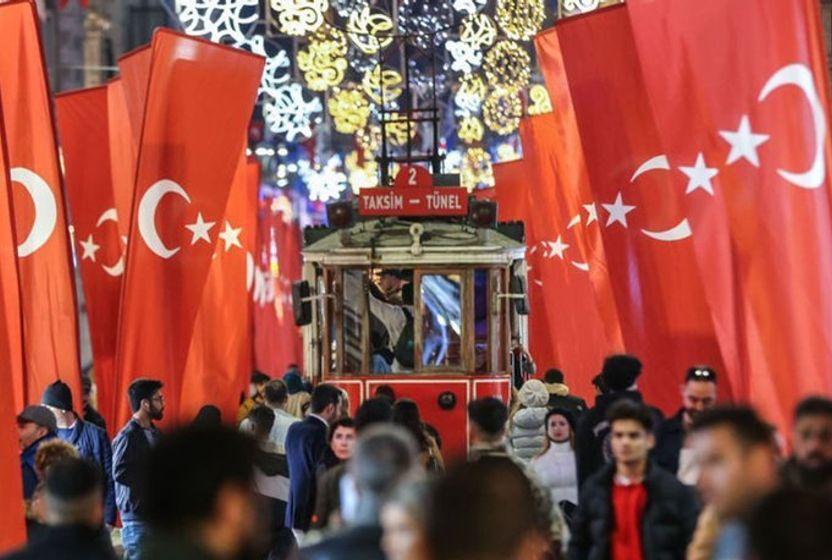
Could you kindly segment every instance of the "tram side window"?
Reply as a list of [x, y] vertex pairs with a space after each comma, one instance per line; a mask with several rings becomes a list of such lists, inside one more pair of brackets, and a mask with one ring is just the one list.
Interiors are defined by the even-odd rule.
[[368, 297], [370, 312], [370, 347], [371, 361], [370, 368], [373, 373], [381, 374], [408, 371], [413, 369], [414, 342], [413, 275], [412, 269], [380, 269], [373, 271], [373, 279], [369, 284]]
[[462, 323], [461, 274], [432, 274], [422, 276], [420, 289], [422, 329], [422, 365], [427, 368], [436, 368], [459, 367], [462, 362]]
[[361, 371], [363, 354], [363, 347], [362, 343], [363, 337], [364, 291], [365, 275], [364, 270], [348, 269], [344, 271], [343, 312], [343, 336], [344, 352], [343, 373], [357, 373]]
[[476, 269], [474, 272], [474, 329], [475, 351], [475, 369], [477, 373], [484, 373], [488, 371], [489, 341], [489, 270], [485, 269]]

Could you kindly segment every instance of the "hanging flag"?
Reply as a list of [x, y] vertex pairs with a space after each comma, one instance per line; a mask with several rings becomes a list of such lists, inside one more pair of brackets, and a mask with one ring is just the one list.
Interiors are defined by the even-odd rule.
[[113, 203], [119, 218], [117, 226], [122, 244], [126, 247], [128, 237], [133, 198], [133, 191], [138, 143], [134, 143], [122, 78], [116, 78], [107, 83], [107, 120], [108, 128], [110, 167], [113, 196]]
[[13, 196], [12, 202], [16, 228], [18, 265], [20, 279], [26, 376], [22, 383], [17, 380], [15, 387], [24, 393], [16, 395], [16, 402], [39, 402], [45, 387], [59, 378], [68, 384], [79, 403], [81, 393], [75, 289], [61, 178], [46, 75], [35, 7], [29, 0], [15, 0], [0, 5], [0, 87]]
[[706, 362], [721, 372], [725, 370], [695, 256], [681, 193], [676, 190], [643, 84], [625, 6], [604, 9], [583, 17], [566, 19], [555, 25], [579, 131], [590, 185], [595, 200], [615, 304], [626, 349], [640, 358], [646, 368], [639, 384], [648, 400], [668, 412], [678, 409], [678, 384], [689, 366]]
[[215, 223], [206, 224], [206, 236], [220, 236], [215, 249], [195, 324], [183, 380], [180, 417], [184, 421], [193, 418], [203, 405], [211, 404], [219, 408], [225, 421], [232, 423], [236, 421], [240, 395], [248, 388], [252, 364], [252, 326], [249, 292], [253, 284], [253, 252], [256, 232], [257, 204], [257, 186], [249, 182], [249, 164], [243, 154], [236, 171], [224, 216]]
[[[0, 500], [0, 554], [6, 553], [23, 545], [26, 540], [26, 532], [19, 458], [20, 451], [16, 429], [16, 413], [23, 408], [23, 402], [15, 402], [15, 395], [22, 395], [22, 385], [24, 368], [20, 297], [15, 249], [16, 244], [11, 203], [11, 184], [2, 113], [2, 101], [0, 101], [0, 362], [5, 366], [0, 369], [0, 472], [4, 485]], [[15, 382], [22, 384], [15, 388]]]
[[[240, 231], [222, 222], [263, 68], [263, 57], [159, 28], [152, 42], [151, 66], [138, 159], [125, 280], [122, 295], [117, 357], [118, 395], [124, 395], [129, 384], [139, 376], [161, 379], [166, 387], [168, 418], [178, 419], [187, 357], [196, 317], [217, 242], [238, 243]], [[131, 414], [126, 397], [120, 400], [117, 417], [124, 423]]]
[[830, 195], [829, 79], [818, 3], [810, 0], [724, 2], [716, 0], [647, 2], [640, 0], [627, 3], [653, 114], [662, 125], [658, 133], [677, 184], [675, 190], [684, 197], [699, 260], [722, 344], [735, 352], [741, 373], [738, 397], [750, 400], [782, 428], [790, 425], [792, 405], [804, 394], [832, 392], [832, 203]]
[[119, 223], [130, 218], [118, 211], [114, 194], [111, 165], [108, 108], [109, 85], [59, 94], [55, 101], [57, 122], [64, 160], [66, 190], [72, 218], [76, 248], [76, 259], [80, 269], [86, 304], [93, 357], [94, 373], [98, 397], [98, 409], [112, 430], [116, 430], [114, 413], [115, 399], [115, 356], [121, 282], [124, 270], [124, 244], [120, 238]]
[[147, 45], [135, 49], [125, 54], [118, 59], [118, 63], [125, 101], [127, 108], [130, 128], [134, 146], [138, 147], [141, 137], [145, 105], [148, 90], [151, 62], [151, 46]]

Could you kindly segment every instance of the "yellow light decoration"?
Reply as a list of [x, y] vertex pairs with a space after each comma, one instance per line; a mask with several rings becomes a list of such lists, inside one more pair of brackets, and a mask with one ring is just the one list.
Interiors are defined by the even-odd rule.
[[295, 36], [302, 36], [316, 31], [324, 23], [324, 13], [329, 9], [328, 0], [270, 0], [270, 5], [277, 14], [278, 25], [281, 32]]
[[529, 94], [531, 102], [528, 108], [529, 115], [538, 115], [550, 112], [552, 111], [552, 107], [548, 92], [544, 86], [540, 84], [535, 84], [530, 89]]
[[379, 125], [372, 124], [366, 127], [357, 135], [356, 139], [358, 144], [366, 153], [375, 154], [380, 149], [381, 143], [381, 130]]
[[503, 162], [514, 161], [520, 159], [520, 155], [515, 149], [513, 145], [508, 143], [502, 143], [497, 148], [497, 162]]
[[[385, 129], [388, 140], [395, 146], [404, 146], [408, 140], [408, 127], [406, 122], [395, 122], [404, 116], [396, 112], [395, 112], [390, 114], [390, 120], [394, 122], [388, 122]], [[414, 123], [411, 123], [410, 132], [410, 138], [414, 137], [417, 131]]]
[[460, 181], [461, 185], [471, 191], [479, 187], [489, 187], [495, 185], [493, 173], [492, 161], [488, 152], [482, 148], [476, 147], [467, 150], [463, 157], [460, 173]]
[[493, 90], [486, 99], [482, 107], [484, 124], [494, 132], [501, 135], [505, 135], [515, 131], [519, 124], [519, 120], [522, 115], [522, 104], [516, 90], [497, 87]]
[[372, 55], [392, 44], [392, 34], [394, 27], [392, 19], [386, 14], [382, 12], [372, 12], [369, 6], [365, 6], [362, 10], [351, 13], [347, 23], [347, 29], [349, 38], [363, 53]]
[[348, 49], [348, 43], [347, 38], [344, 32], [330, 25], [326, 24], [320, 27], [310, 39], [313, 42], [318, 45], [322, 52], [326, 52], [333, 57], [343, 57], [347, 55]]
[[461, 78], [459, 82], [459, 88], [455, 95], [455, 102], [457, 106], [466, 111], [471, 112], [477, 112], [486, 94], [487, 90], [485, 83], [480, 75], [476, 74], [469, 74]]
[[459, 123], [459, 128], [457, 134], [458, 138], [464, 143], [471, 144], [482, 140], [484, 133], [484, 128], [482, 123], [478, 117], [474, 116], [469, 116], [461, 119]]
[[303, 72], [307, 85], [310, 90], [322, 92], [343, 82], [348, 65], [346, 58], [332, 55], [331, 45], [324, 43], [310, 42], [305, 50], [299, 50], [297, 54], [297, 62], [299, 70]]
[[369, 103], [363, 94], [358, 89], [344, 89], [342, 90], [336, 90], [327, 102], [327, 107], [335, 128], [337, 132], [345, 134], [355, 134], [366, 126], [371, 112]]
[[495, 12], [495, 18], [507, 37], [511, 39], [524, 41], [529, 40], [540, 30], [545, 16], [545, 6], [543, 0], [497, 0]]
[[345, 166], [348, 172], [348, 180], [354, 193], [357, 195], [360, 189], [378, 186], [378, 163], [365, 153], [363, 165], [359, 164], [357, 151], [352, 151], [345, 157]]
[[362, 81], [362, 87], [369, 98], [375, 103], [379, 105], [393, 101], [401, 95], [403, 79], [399, 72], [388, 68], [383, 70], [378, 65], [366, 72]]
[[505, 39], [495, 44], [486, 54], [483, 67], [488, 81], [492, 86], [500, 86], [510, 89], [518, 90], [527, 86], [530, 79], [530, 68], [531, 60], [525, 49], [517, 42]]
[[460, 40], [480, 50], [488, 47], [493, 44], [497, 37], [498, 31], [494, 22], [487, 14], [479, 13], [466, 17], [463, 21], [460, 28]]

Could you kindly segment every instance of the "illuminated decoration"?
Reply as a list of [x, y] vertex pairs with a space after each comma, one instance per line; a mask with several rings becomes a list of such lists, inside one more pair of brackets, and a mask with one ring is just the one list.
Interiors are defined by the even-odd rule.
[[272, 132], [286, 135], [287, 140], [292, 141], [298, 136], [308, 137], [312, 136], [312, 123], [314, 114], [322, 112], [322, 106], [319, 98], [315, 97], [308, 101], [304, 98], [302, 86], [296, 82], [277, 89], [274, 96], [270, 95], [265, 96], [263, 107], [263, 115]]
[[516, 151], [514, 146], [509, 143], [501, 143], [497, 148], [497, 162], [503, 162], [514, 161], [520, 159], [520, 154]]
[[297, 54], [297, 62], [299, 70], [303, 72], [307, 85], [311, 90], [321, 92], [338, 85], [343, 81], [348, 64], [344, 57], [335, 55], [331, 44], [327, 42], [320, 43], [313, 41], [308, 44], [307, 50], [299, 50]]
[[348, 51], [348, 41], [344, 32], [332, 26], [326, 24], [322, 26], [311, 36], [310, 41], [318, 45], [322, 52], [325, 52], [333, 57], [343, 57], [347, 55]]
[[548, 92], [544, 86], [540, 84], [536, 84], [531, 86], [529, 93], [531, 103], [528, 108], [529, 115], [537, 115], [547, 113], [552, 111], [552, 107]]
[[540, 30], [545, 16], [545, 5], [544, 0], [497, 0], [495, 12], [495, 18], [507, 37], [511, 39], [524, 41], [529, 40]]
[[393, 20], [384, 12], [374, 12], [366, 5], [359, 11], [351, 13], [347, 23], [348, 38], [364, 53], [371, 55], [377, 53], [391, 44], [393, 40], [392, 34], [394, 27]]
[[476, 49], [483, 49], [492, 45], [496, 39], [498, 34], [497, 28], [493, 20], [486, 14], [479, 13], [466, 17], [463, 21], [460, 27], [460, 40]]
[[461, 167], [463, 156], [462, 152], [458, 150], [454, 149], [449, 151], [445, 154], [445, 158], [443, 163], [445, 172], [448, 173], [458, 173]]
[[175, 0], [174, 7], [179, 20], [185, 33], [219, 43], [229, 43], [240, 48], [245, 48], [259, 54], [263, 54], [263, 40], [262, 36], [249, 37], [246, 31], [259, 20], [259, 5], [258, 0], [227, 0], [220, 2], [213, 0]]
[[460, 181], [461, 185], [471, 191], [477, 188], [494, 186], [495, 183], [494, 178], [491, 157], [487, 151], [482, 148], [474, 147], [467, 150], [464, 154], [460, 168]]
[[363, 165], [359, 163], [359, 158], [358, 151], [352, 151], [345, 157], [345, 168], [347, 169], [348, 181], [352, 189], [353, 193], [358, 194], [360, 189], [378, 186], [378, 163], [373, 159], [365, 154], [363, 160]]
[[424, 50], [431, 50], [448, 41], [449, 31], [454, 22], [454, 12], [443, 2], [427, 2], [423, 0], [402, 0], [399, 5], [398, 18], [400, 34], [409, 35], [413, 44], [418, 48]]
[[282, 194], [274, 198], [273, 198], [270, 205], [270, 209], [273, 214], [282, 214], [282, 218], [285, 223], [291, 223], [294, 219], [294, 209], [291, 200], [286, 195]]
[[277, 14], [278, 25], [281, 32], [294, 36], [304, 36], [317, 30], [324, 23], [324, 14], [329, 7], [327, 0], [270, 0], [271, 7]]
[[306, 184], [308, 191], [310, 200], [325, 202], [339, 197], [342, 192], [346, 189], [347, 183], [347, 176], [339, 169], [341, 166], [341, 158], [337, 155], [333, 155], [321, 169], [317, 170], [311, 168], [308, 163], [303, 160], [299, 162], [306, 165], [299, 165], [299, 175]]
[[363, 94], [357, 89], [336, 90], [327, 103], [328, 112], [332, 118], [336, 131], [345, 134], [354, 134], [366, 126], [371, 112], [369, 103]]
[[481, 8], [485, 6], [487, 0], [454, 0], [453, 5], [453, 9], [461, 13], [474, 14], [478, 12]]
[[481, 105], [486, 93], [486, 86], [481, 76], [475, 74], [471, 74], [463, 77], [460, 81], [459, 88], [454, 97], [454, 102], [461, 109], [461, 114], [465, 115], [479, 112]]
[[452, 59], [450, 67], [452, 71], [469, 74], [476, 68], [482, 64], [482, 52], [472, 45], [462, 41], [447, 41], [446, 48]]
[[[400, 122], [399, 119], [403, 119], [404, 116], [396, 112], [389, 114], [389, 120], [385, 129], [387, 138], [393, 146], [404, 146], [408, 140], [408, 127], [406, 122]], [[410, 138], [414, 137], [417, 131], [416, 125], [411, 124], [410, 129]]]
[[493, 90], [488, 96], [482, 106], [483, 118], [486, 126], [494, 132], [501, 135], [505, 135], [515, 131], [518, 127], [520, 118], [522, 115], [522, 103], [516, 90], [498, 87]]
[[399, 72], [388, 68], [383, 69], [377, 64], [373, 69], [365, 74], [362, 83], [363, 90], [372, 101], [379, 105], [385, 105], [391, 101], [395, 100], [401, 95], [403, 79]]
[[467, 144], [471, 144], [482, 140], [484, 133], [484, 128], [482, 123], [478, 117], [474, 116], [463, 117], [459, 122], [457, 134], [459, 139]]
[[364, 0], [330, 0], [330, 6], [343, 18], [348, 18], [354, 11], [359, 11], [369, 4]]
[[505, 88], [517, 90], [526, 87], [529, 82], [531, 61], [529, 55], [521, 45], [514, 41], [504, 39], [495, 44], [487, 53], [484, 60], [484, 70], [487, 79], [492, 86], [501, 86]]
[[379, 125], [369, 125], [357, 135], [356, 140], [359, 147], [367, 153], [374, 154], [380, 149], [381, 143], [381, 130]]
[[590, 12], [599, 8], [601, 4], [601, 0], [562, 0], [561, 5], [563, 9], [560, 10], [566, 14], [571, 15]]

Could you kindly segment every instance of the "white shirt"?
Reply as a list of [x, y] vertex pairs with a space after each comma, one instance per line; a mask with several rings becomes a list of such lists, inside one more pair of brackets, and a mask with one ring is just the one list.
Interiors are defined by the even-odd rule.
[[[267, 440], [261, 444], [262, 449], [267, 452], [285, 455], [285, 445], [286, 435], [290, 426], [300, 420], [282, 409], [273, 409], [275, 420]], [[259, 469], [254, 468], [254, 482], [255, 490], [258, 494], [283, 501], [288, 501], [290, 485], [289, 477], [279, 476], [268, 476]], [[240, 430], [251, 434], [252, 428], [250, 421], [247, 417], [240, 423]]]
[[549, 448], [544, 454], [532, 459], [531, 464], [541, 483], [549, 489], [555, 505], [564, 500], [578, 504], [578, 488], [576, 462], [575, 454], [568, 441], [561, 443], [550, 442]]

